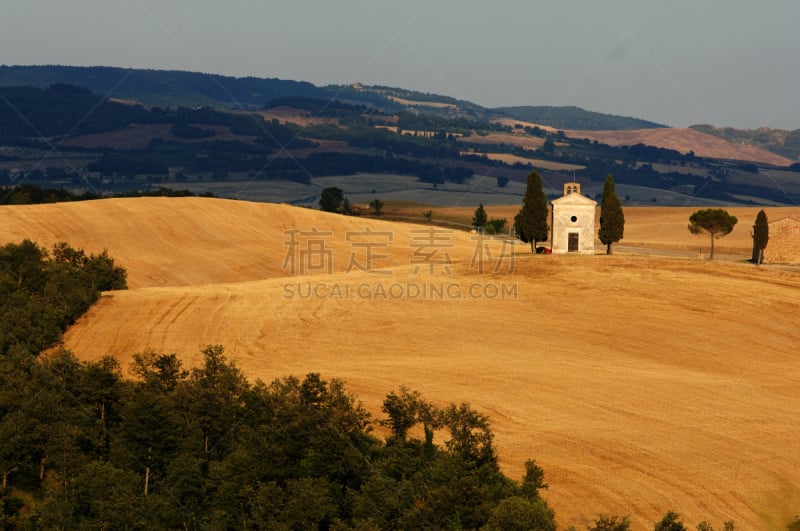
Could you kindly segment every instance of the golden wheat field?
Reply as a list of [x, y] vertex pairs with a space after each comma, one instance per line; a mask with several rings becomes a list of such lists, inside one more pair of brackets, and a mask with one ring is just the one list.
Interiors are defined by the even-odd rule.
[[734, 143], [721, 138], [688, 128], [659, 128], [651, 129], [608, 131], [589, 131], [569, 130], [565, 131], [566, 135], [573, 138], [586, 138], [613, 146], [642, 144], [676, 150], [683, 153], [693, 152], [698, 156], [703, 157], [760, 162], [780, 166], [788, 166], [794, 161], [764, 149], [742, 143]]
[[[113, 353], [125, 366], [133, 353], [149, 349], [178, 353], [188, 366], [198, 361], [201, 347], [219, 343], [252, 380], [316, 372], [343, 379], [377, 418], [384, 395], [405, 384], [438, 405], [465, 401], [490, 417], [502, 466], [511, 477], [520, 477], [525, 459], [534, 458], [544, 468], [550, 488], [544, 493], [562, 527], [585, 528], [599, 513], [630, 515], [634, 529], [648, 529], [668, 510], [678, 511], [691, 529], [704, 518], [720, 528], [724, 520], [734, 519], [738, 530], [782, 529], [800, 509], [800, 340], [800, 273], [738, 262], [672, 259], [622, 253], [584, 257], [531, 255], [529, 246], [480, 241], [465, 232], [444, 232], [424, 226], [332, 215], [290, 206], [194, 198], [135, 198], [49, 205], [0, 207], [0, 244], [28, 237], [47, 247], [62, 239], [94, 253], [105, 248], [129, 270], [130, 291], [108, 293], [65, 335], [65, 346], [86, 360]], [[635, 243], [694, 246], [700, 241], [685, 230], [690, 209], [626, 209], [626, 232]], [[735, 232], [719, 242], [749, 257], [749, 230], [758, 208], [730, 209], [741, 221]], [[770, 220], [798, 210], [767, 209]]]
[[[793, 161], [764, 149], [742, 143], [736, 143], [689, 128], [657, 128], [653, 129], [619, 130], [563, 130], [567, 137], [592, 140], [613, 146], [642, 144], [675, 150], [685, 154], [692, 150], [698, 156], [705, 157], [759, 162], [781, 166], [789, 166]], [[472, 136], [464, 138], [464, 142], [483, 144], [507, 144], [534, 150], [540, 147], [545, 142], [541, 138], [518, 134], [502, 133], [494, 133], [484, 136]], [[556, 128], [508, 118], [494, 121], [505, 126], [537, 127], [550, 132], [557, 132]]]

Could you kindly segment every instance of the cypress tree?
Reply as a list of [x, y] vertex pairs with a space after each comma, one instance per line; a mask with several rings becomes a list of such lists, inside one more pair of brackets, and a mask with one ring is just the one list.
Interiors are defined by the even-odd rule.
[[624, 215], [619, 198], [616, 196], [613, 178], [609, 173], [606, 178], [601, 203], [599, 238], [601, 242], [607, 246], [606, 254], [612, 254], [612, 244], [622, 239], [624, 232]]
[[753, 261], [758, 265], [763, 264], [764, 252], [769, 240], [769, 227], [767, 217], [763, 209], [758, 212], [753, 231], [754, 245], [754, 252]]
[[475, 212], [472, 221], [472, 225], [478, 229], [486, 226], [487, 222], [487, 215], [482, 203], [481, 203]]
[[547, 208], [547, 200], [544, 194], [540, 175], [534, 169], [527, 177], [526, 191], [521, 209], [515, 217], [515, 229], [521, 240], [526, 243], [530, 242], [532, 253], [535, 253], [536, 242], [547, 241], [548, 237]]

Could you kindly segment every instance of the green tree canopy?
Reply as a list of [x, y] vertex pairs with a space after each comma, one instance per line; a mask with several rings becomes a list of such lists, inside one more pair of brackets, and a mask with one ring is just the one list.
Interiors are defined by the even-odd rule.
[[507, 221], [506, 219], [492, 218], [487, 221], [486, 226], [486, 230], [487, 234], [498, 234], [502, 233], [506, 225]]
[[764, 252], [769, 240], [769, 227], [767, 217], [763, 209], [762, 208], [757, 215], [753, 230], [754, 246], [753, 261], [757, 264], [763, 263], [764, 256]]
[[599, 238], [603, 244], [607, 246], [607, 254], [612, 254], [612, 244], [617, 242], [623, 238], [624, 230], [624, 215], [620, 201], [615, 192], [615, 185], [612, 175], [607, 175], [604, 187], [601, 204]]
[[666, 515], [662, 519], [662, 520], [655, 524], [654, 531], [687, 531], [687, 529], [679, 518], [679, 514], [669, 510]]
[[688, 228], [692, 234], [700, 234], [705, 233], [710, 235], [711, 239], [711, 245], [710, 258], [713, 259], [714, 255], [714, 240], [730, 233], [738, 221], [736, 217], [731, 215], [723, 209], [705, 209], [694, 212], [690, 217]]
[[548, 240], [547, 206], [547, 200], [544, 194], [540, 175], [534, 169], [527, 177], [526, 191], [521, 209], [515, 217], [514, 226], [519, 238], [525, 243], [531, 242], [531, 252], [535, 253], [536, 242]]
[[319, 204], [320, 209], [325, 212], [341, 212], [345, 199], [343, 190], [337, 187], [329, 187], [322, 190], [320, 197]]
[[630, 524], [628, 516], [620, 518], [616, 516], [600, 515], [595, 521], [594, 525], [588, 528], [588, 531], [630, 531]]
[[57, 342], [62, 331], [71, 324], [99, 298], [101, 290], [126, 289], [126, 271], [120, 267], [104, 252], [100, 255], [86, 256], [83, 250], [70, 248], [66, 243], [55, 244], [53, 256], [28, 239], [18, 244], [10, 243], [0, 247], [0, 354], [5, 353], [11, 346], [18, 344], [34, 355]]
[[531, 500], [517, 496], [504, 499], [495, 507], [486, 525], [483, 529], [489, 531], [555, 531], [557, 527], [553, 510], [549, 508], [543, 500]]

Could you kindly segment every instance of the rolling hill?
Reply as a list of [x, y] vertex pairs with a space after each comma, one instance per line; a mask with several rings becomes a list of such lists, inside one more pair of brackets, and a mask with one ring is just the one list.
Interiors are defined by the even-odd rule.
[[[128, 283], [131, 288], [198, 285], [240, 282], [287, 276], [282, 263], [287, 251], [283, 243], [292, 236], [284, 232], [297, 228], [308, 231], [317, 226], [321, 231], [334, 230], [336, 238], [329, 237], [331, 249], [336, 251], [347, 233], [363, 231], [366, 224], [378, 231], [393, 230], [398, 233], [392, 243], [396, 255], [388, 264], [407, 263], [411, 252], [409, 231], [399, 232], [394, 224], [324, 213], [306, 208], [228, 200], [209, 201], [202, 198], [188, 197], [173, 201], [169, 198], [114, 199], [1, 208], [3, 224], [0, 230], [0, 241], [14, 241], [29, 238], [50, 249], [55, 242], [67, 241], [90, 252], [100, 252], [105, 248], [129, 270]], [[339, 272], [346, 268], [348, 254], [333, 263], [334, 271]], [[214, 250], [225, 250], [208, 260]], [[458, 235], [466, 242], [468, 236]]]
[[136, 69], [100, 66], [92, 67], [82, 67], [55, 65], [29, 66], [4, 66], [0, 67], [0, 87], [30, 87], [45, 88], [56, 83], [80, 86], [109, 98], [134, 101], [145, 105], [176, 106], [191, 106], [204, 105], [231, 108], [259, 108], [272, 99], [287, 96], [322, 97], [327, 95], [323, 90], [310, 83], [287, 80], [248, 77], [242, 78], [192, 72]]
[[227, 108], [260, 108], [272, 100], [286, 97], [317, 98], [334, 100], [380, 108], [392, 112], [405, 109], [448, 116], [469, 116], [484, 120], [497, 115], [538, 123], [560, 129], [635, 129], [665, 126], [644, 120], [589, 111], [575, 107], [531, 106], [489, 109], [468, 101], [395, 87], [361, 85], [333, 85], [321, 88], [307, 82], [253, 77], [240, 78], [195, 72], [134, 69], [101, 66], [85, 67], [58, 65], [2, 66], [0, 68], [0, 87], [24, 86], [42, 88], [55, 84], [65, 84], [81, 86], [106, 97], [137, 102], [146, 105], [196, 106], [203, 105]]
[[718, 127], [706, 124], [690, 126], [690, 128], [697, 131], [718, 137], [737, 144], [762, 148], [791, 159], [796, 160], [800, 157], [800, 129], [789, 131], [764, 127], [753, 130], [745, 130], [726, 127]]
[[571, 106], [521, 106], [517, 107], [502, 107], [494, 109], [494, 111], [512, 118], [564, 130], [619, 130], [664, 128], [664, 125], [637, 118], [607, 114], [585, 110], [579, 107]]
[[[452, 270], [415, 270], [415, 232], [425, 226], [344, 217], [288, 206], [193, 198], [139, 198], [50, 205], [0, 207], [0, 243], [28, 236], [45, 245], [64, 239], [88, 251], [105, 248], [128, 269], [131, 291], [109, 293], [65, 335], [65, 345], [87, 360], [113, 352], [125, 367], [132, 354], [149, 348], [176, 353], [189, 364], [197, 361], [199, 347], [220, 342], [252, 380], [313, 371], [342, 378], [378, 417], [383, 396], [404, 383], [435, 402], [467, 401], [490, 417], [504, 470], [516, 478], [525, 459], [534, 457], [545, 470], [550, 488], [545, 493], [561, 526], [585, 527], [598, 513], [629, 514], [635, 528], [648, 528], [668, 510], [678, 510], [689, 527], [706, 518], [716, 525], [731, 518], [739, 529], [782, 529], [800, 507], [800, 445], [793, 428], [800, 420], [800, 371], [797, 360], [800, 332], [797, 327], [799, 274], [741, 264], [626, 255], [583, 257], [531, 256], [523, 244], [514, 250], [514, 272], [509, 271], [511, 252], [495, 241], [484, 251], [504, 260], [501, 271], [480, 273], [471, 265], [477, 246], [467, 233], [450, 233], [438, 251], [450, 253]], [[332, 233], [324, 238], [333, 258], [330, 274], [291, 275], [285, 269], [287, 230], [314, 228]], [[687, 232], [685, 213], [664, 209], [627, 209], [626, 234], [651, 233], [650, 243], [699, 241]], [[345, 270], [354, 248], [346, 235], [367, 229], [393, 237], [375, 252], [385, 256], [373, 271]], [[399, 285], [399, 295], [431, 283], [455, 287], [445, 296], [381, 296], [381, 286]], [[331, 286], [363, 286], [348, 296], [332, 297]], [[745, 242], [746, 223], [740, 223], [730, 242]], [[306, 289], [325, 286], [316, 296]]]
[[[40, 67], [0, 67], [0, 186], [35, 181], [39, 186], [105, 195], [165, 187], [222, 193], [233, 189], [233, 197], [303, 203], [316, 201], [315, 180], [364, 174], [416, 178], [424, 195], [447, 186], [468, 186], [494, 179], [522, 183], [531, 168], [540, 171], [556, 190], [576, 173], [581, 180], [601, 183], [610, 172], [618, 184], [654, 192], [627, 194], [635, 204], [668, 197], [684, 204], [713, 201], [729, 204], [797, 204], [796, 173], [774, 166], [790, 166], [793, 161], [769, 151], [689, 129], [653, 128], [659, 124], [567, 108], [529, 108], [519, 116], [531, 119], [559, 118], [558, 125], [591, 129], [560, 129], [510, 117], [462, 100], [390, 87], [353, 85], [321, 87], [282, 80], [237, 79], [201, 74], [104, 68]], [[2, 87], [6, 84], [28, 83], [44, 87]], [[97, 92], [64, 83], [76, 83], [92, 87]], [[471, 196], [468, 202], [483, 202], [486, 198]], [[163, 108], [153, 103], [187, 105]]]
[[586, 138], [613, 146], [628, 146], [640, 144], [675, 150], [684, 153], [693, 152], [696, 156], [709, 158], [756, 162], [780, 166], [790, 166], [794, 161], [764, 148], [742, 143], [737, 143], [691, 128], [663, 128], [661, 129], [643, 129], [612, 131], [573, 130], [565, 131], [566, 136], [574, 138]]

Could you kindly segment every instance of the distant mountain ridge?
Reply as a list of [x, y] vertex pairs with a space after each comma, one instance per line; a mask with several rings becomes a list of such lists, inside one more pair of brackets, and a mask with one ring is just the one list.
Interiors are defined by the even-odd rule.
[[269, 101], [279, 97], [294, 96], [325, 98], [329, 96], [328, 92], [310, 83], [270, 78], [247, 77], [243, 78], [181, 71], [130, 69], [114, 67], [82, 67], [47, 65], [43, 66], [0, 66], [0, 87], [25, 86], [43, 88], [56, 84], [66, 84], [84, 87], [99, 95], [116, 99], [131, 100], [147, 105], [172, 106], [199, 106], [261, 108]]
[[579, 107], [571, 106], [520, 106], [516, 107], [500, 107], [492, 110], [515, 119], [539, 124], [565, 130], [623, 130], [667, 128], [668, 126], [636, 118], [607, 114], [585, 110]]
[[146, 105], [169, 106], [206, 106], [228, 108], [260, 109], [277, 98], [303, 98], [334, 99], [349, 104], [364, 105], [392, 113], [405, 109], [420, 113], [485, 120], [489, 120], [500, 115], [562, 129], [602, 130], [658, 128], [666, 126], [644, 120], [589, 111], [576, 107], [531, 106], [519, 107], [486, 108], [474, 103], [445, 96], [386, 86], [368, 86], [360, 84], [319, 87], [311, 83], [273, 78], [246, 77], [242, 78], [203, 73], [167, 70], [132, 69], [102, 66], [82, 67], [57, 65], [11, 66], [0, 65], [0, 87], [26, 86], [44, 88], [57, 83], [84, 87], [96, 94], [113, 99], [130, 100]]
[[46, 88], [26, 87], [0, 87], [0, 97], [3, 103], [0, 107], [0, 140], [31, 137], [51, 137], [72, 136], [109, 131], [126, 127], [131, 123], [150, 123], [154, 120], [147, 111], [140, 106], [128, 105], [108, 100], [91, 92], [86, 88], [60, 84], [52, 84]]

